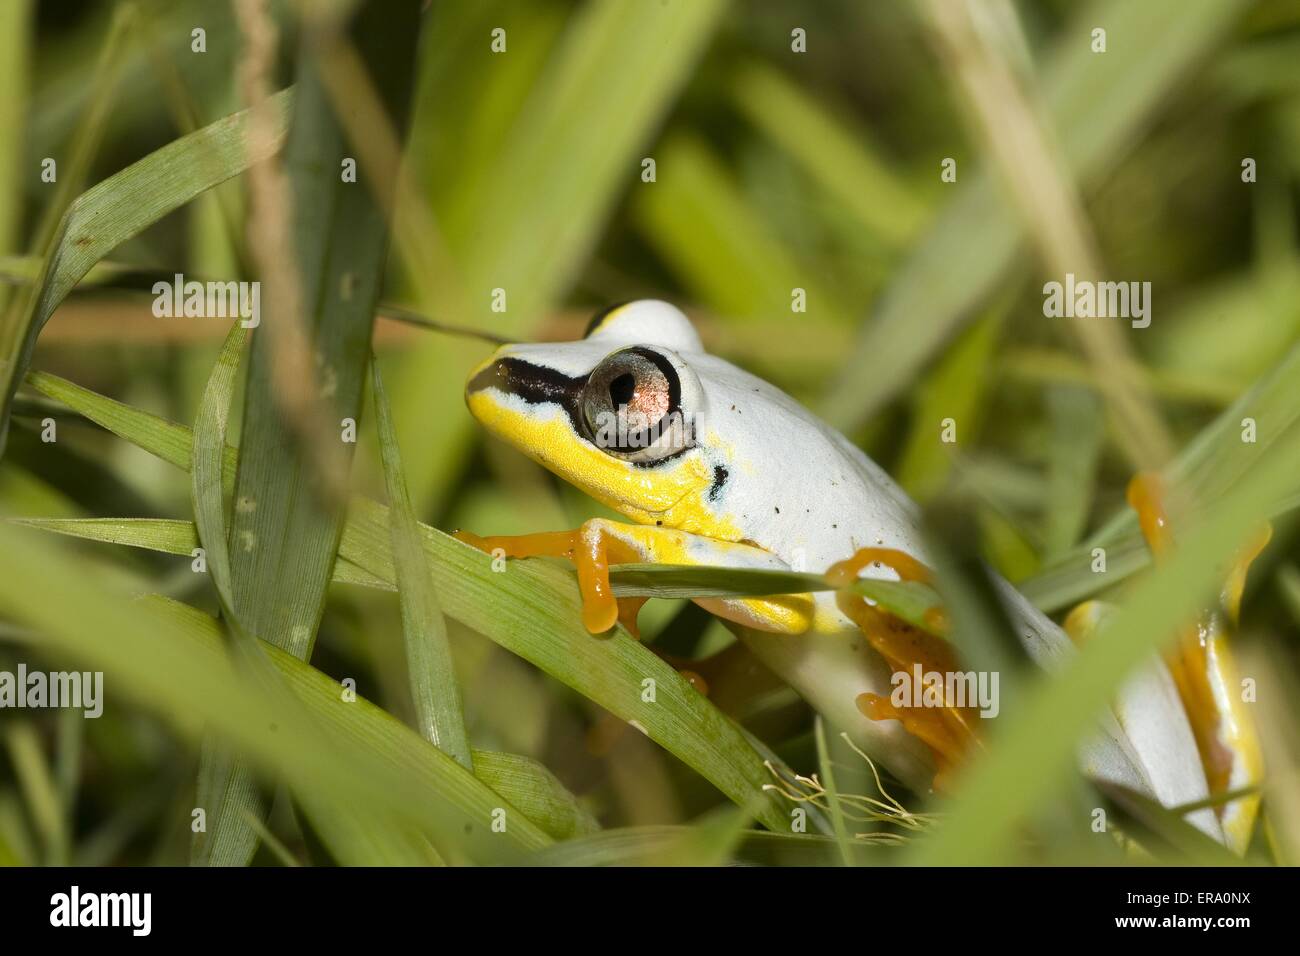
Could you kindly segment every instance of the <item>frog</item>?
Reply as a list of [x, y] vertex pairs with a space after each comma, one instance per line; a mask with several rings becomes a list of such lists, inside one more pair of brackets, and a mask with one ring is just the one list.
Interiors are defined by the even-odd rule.
[[[575, 566], [586, 630], [597, 635], [621, 625], [634, 632], [640, 600], [618, 600], [610, 584], [610, 565], [644, 563], [777, 570], [825, 570], [838, 589], [791, 595], [699, 597], [694, 602], [734, 632], [740, 645], [871, 759], [916, 793], [932, 794], [983, 740], [979, 716], [968, 707], [941, 706], [929, 711], [891, 705], [899, 674], [957, 667], [951, 644], [893, 617], [843, 587], [857, 578], [929, 581], [929, 560], [917, 503], [865, 452], [778, 387], [705, 350], [691, 319], [670, 302], [643, 298], [597, 312], [578, 341], [504, 344], [470, 373], [464, 393], [468, 411], [489, 432], [627, 520], [592, 518], [573, 530], [485, 537], [460, 530], [460, 540], [509, 559], [564, 558]], [[1093, 780], [1125, 787], [1170, 806], [1205, 801], [1209, 790], [1192, 728], [1176, 693], [1151, 700], [1141, 715], [1121, 724], [1113, 709], [1102, 715], [1094, 734], [1080, 745], [1079, 766]], [[1071, 637], [1003, 578], [989, 574], [1028, 657], [1048, 670], [1064, 667], [1076, 649]], [[1188, 820], [1219, 841], [1225, 839], [1214, 812], [1196, 811]]]

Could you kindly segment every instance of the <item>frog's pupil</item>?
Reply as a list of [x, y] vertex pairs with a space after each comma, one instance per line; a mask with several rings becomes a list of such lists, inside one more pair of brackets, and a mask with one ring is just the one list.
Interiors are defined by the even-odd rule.
[[627, 405], [634, 396], [636, 380], [632, 374], [625, 373], [611, 380], [609, 387], [609, 393], [612, 405], [617, 408]]

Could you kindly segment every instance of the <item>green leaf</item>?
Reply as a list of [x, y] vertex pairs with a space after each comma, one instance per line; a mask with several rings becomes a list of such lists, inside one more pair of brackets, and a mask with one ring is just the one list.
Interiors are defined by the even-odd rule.
[[[29, 74], [34, 43], [34, 3], [29, 0], [15, 0], [0, 6], [0, 129], [16, 130], [22, 127], [28, 107]], [[0, 190], [0, 255], [19, 251], [24, 200], [19, 189]], [[0, 147], [0, 182], [17, 183], [21, 181], [20, 167], [23, 161], [25, 144], [20, 136], [10, 135]], [[0, 288], [0, 315], [4, 314], [10, 303], [10, 296], [7, 290]]]
[[910, 242], [927, 217], [927, 210], [872, 144], [869, 132], [826, 110], [819, 97], [808, 94], [778, 71], [755, 62], [736, 70], [732, 82], [732, 94], [742, 111], [758, 128], [801, 164], [842, 206], [853, 214], [864, 226], [894, 248]]
[[[245, 651], [248, 639], [234, 614], [222, 475], [228, 415], [246, 332], [241, 323], [236, 322], [229, 332], [205, 388], [196, 419], [191, 462], [191, 498], [197, 534], [204, 551], [207, 569], [216, 588], [225, 621]], [[219, 837], [233, 827], [248, 834], [248, 841], [254, 848], [264, 829], [260, 799], [254, 788], [248, 785], [247, 770], [242, 760], [215, 740], [204, 739], [197, 792], [199, 804], [207, 809], [210, 827], [193, 835], [192, 861], [215, 866], [239, 861], [221, 858]], [[254, 660], [255, 674], [265, 670]]]
[[[690, 839], [691, 827], [662, 825], [619, 828], [568, 840], [531, 855], [527, 862], [532, 866], [612, 866], [645, 865], [659, 862]], [[836, 865], [840, 862], [836, 842], [828, 837], [744, 830], [739, 834], [739, 845], [734, 856], [775, 865], [814, 866]], [[855, 843], [851, 848], [856, 862], [863, 864], [888, 862], [885, 850]]]
[[817, 715], [814, 720], [814, 733], [820, 777], [829, 806], [835, 838], [844, 866], [851, 866], [854, 862], [851, 845], [851, 841], [839, 795], [825, 732], [825, 725], [821, 716]]
[[[10, 522], [83, 539], [121, 545], [177, 555], [192, 556], [199, 543], [194, 523], [187, 520], [148, 518], [10, 518]], [[377, 578], [354, 565], [343, 557], [335, 562], [333, 581], [391, 591], [396, 591], [395, 585]]]
[[[1173, 484], [1186, 487], [1199, 507], [1208, 508], [1254, 469], [1267, 462], [1300, 419], [1300, 390], [1294, 387], [1300, 372], [1300, 345], [1293, 346], [1274, 368], [1211, 423], [1180, 451], [1167, 472]], [[1019, 584], [1023, 594], [1045, 611], [1056, 611], [1119, 582], [1148, 565], [1150, 558], [1132, 510], [1124, 507], [1085, 542], [1060, 556], [1036, 575]], [[1295, 507], [1294, 497], [1300, 490], [1300, 473], [1269, 505], [1268, 518]], [[1105, 548], [1106, 573], [1093, 573], [1093, 548]], [[1249, 418], [1257, 424], [1256, 442], [1242, 442], [1243, 422]]]
[[513, 754], [490, 751], [473, 750], [474, 774], [508, 799], [555, 840], [564, 840], [597, 832], [600, 828], [595, 819], [545, 766], [533, 759]]
[[1047, 390], [1047, 405], [1052, 422], [1048, 450], [1048, 491], [1044, 515], [1044, 538], [1046, 555], [1053, 557], [1068, 551], [1079, 539], [1086, 526], [1093, 495], [1096, 473], [1103, 446], [1104, 421], [1100, 402], [1096, 395], [1073, 386], [1055, 386]]
[[[1045, 59], [1036, 84], [1051, 127], [1060, 135], [1060, 154], [1072, 175], [1086, 187], [1101, 180], [1124, 153], [1124, 145], [1136, 138], [1167, 94], [1245, 6], [1244, 0], [1095, 0], [1081, 7], [1063, 30], [1061, 39]], [[1021, 238], [1015, 210], [1001, 199], [996, 183], [986, 174], [962, 174], [954, 200], [938, 216], [918, 248], [894, 276], [836, 380], [819, 406], [828, 421], [846, 431], [861, 425], [904, 387], [974, 311], [976, 306], [1020, 262], [1015, 255]], [[1095, 56], [1082, 38], [1097, 24], [1104, 24], [1113, 43], [1104, 57]]]
[[[266, 155], [248, 153], [246, 113], [237, 113], [163, 147], [86, 191], [73, 202], [60, 222], [27, 311], [18, 322], [6, 323], [0, 331], [0, 453], [5, 444], [11, 402], [30, 361], [37, 337], [52, 313], [92, 266], [119, 245], [211, 187], [239, 173]], [[292, 94], [287, 90], [275, 96], [271, 103], [280, 130], [286, 120]]]
[[390, 408], [376, 360], [371, 357], [372, 385], [389, 507], [391, 543], [399, 596], [408, 676], [420, 734], [472, 770], [473, 765], [445, 623], [422, 545], [421, 536], [402, 473], [402, 465]]
[[940, 440], [946, 418], [958, 424], [961, 447], [976, 448], [983, 422], [983, 407], [994, 379], [988, 371], [1008, 310], [1006, 301], [995, 304], [955, 340], [913, 392], [910, 433], [897, 470], [898, 481], [908, 493], [922, 503], [940, 490], [948, 479], [954, 461], [953, 446]]
[[1160, 852], [1184, 865], [1229, 867], [1242, 865], [1242, 861], [1221, 844], [1198, 829], [1186, 820], [1177, 808], [1171, 809], [1142, 794], [1118, 785], [1101, 785], [1100, 790], [1112, 799], [1122, 812], [1121, 829], [1129, 835], [1140, 839], [1143, 847]]
[[226, 610], [233, 606], [222, 476], [229, 409], [246, 331], [238, 321], [232, 327], [224, 343], [204, 392], [195, 422], [191, 467], [191, 498], [197, 532], [205, 552], [206, 564]]
[[789, 314], [794, 287], [806, 289], [809, 315], [837, 325], [849, 314], [818, 281], [816, 274], [794, 258], [779, 235], [747, 202], [735, 179], [699, 138], [686, 134], [674, 137], [656, 151], [660, 179], [639, 193], [634, 209], [638, 225], [660, 255], [704, 304], [721, 315], [752, 320], [763, 316]]
[[610, 567], [611, 582], [616, 597], [631, 597], [687, 598], [795, 594], [832, 589], [821, 575], [801, 572], [662, 564], [623, 564]]
[[[336, 554], [345, 508], [337, 489], [345, 487], [353, 445], [339, 442], [341, 422], [360, 418], [364, 375], [387, 250], [388, 230], [379, 198], [391, 190], [392, 182], [346, 183], [331, 158], [346, 155], [346, 140], [323, 81], [320, 39], [307, 35], [299, 58], [296, 101], [282, 160], [291, 191], [293, 262], [262, 262], [262, 280], [267, 291], [262, 304], [267, 321], [297, 327], [304, 340], [284, 329], [268, 327], [255, 336], [251, 347], [229, 540], [240, 558], [231, 565], [230, 610], [239, 627], [305, 660], [310, 658]], [[361, 7], [348, 31], [383, 90], [383, 107], [404, 127], [420, 21], [418, 3], [408, 0], [399, 5]], [[241, 817], [223, 816], [230, 826], [207, 834], [213, 862], [246, 865], [255, 849], [256, 836]], [[307, 350], [300, 360], [311, 370], [309, 381], [287, 383], [306, 394], [305, 409], [285, 400], [281, 369], [295, 347]], [[241, 801], [253, 799], [253, 782], [240, 773]], [[251, 212], [252, 217], [277, 215], [270, 203]]]
[[[547, 845], [550, 839], [517, 808], [395, 718], [361, 698], [349, 702], [338, 682], [264, 642], [259, 644], [295, 703], [311, 720], [305, 725], [276, 697], [266, 698], [226, 653], [218, 622], [196, 609], [163, 598], [133, 599], [113, 592], [66, 549], [27, 530], [0, 523], [0, 605], [8, 616], [32, 626], [18, 635], [46, 652], [66, 654], [105, 674], [106, 686], [163, 714], [176, 733], [195, 741], [205, 728], [219, 734], [266, 770], [282, 775], [297, 792], [307, 792], [341, 807], [366, 806], [369, 826], [404, 833], [412, 827], [464, 850], [477, 862], [505, 861], [514, 853]], [[504, 808], [510, 823], [504, 833], [491, 832], [492, 811]]]

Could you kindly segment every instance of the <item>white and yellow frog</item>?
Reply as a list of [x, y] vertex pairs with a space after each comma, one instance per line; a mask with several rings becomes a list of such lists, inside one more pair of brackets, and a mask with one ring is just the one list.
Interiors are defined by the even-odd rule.
[[[705, 351], [688, 317], [667, 302], [644, 300], [616, 306], [596, 316], [580, 342], [506, 345], [472, 373], [465, 392], [470, 411], [487, 429], [633, 523], [592, 519], [575, 531], [488, 538], [459, 535], [484, 550], [502, 549], [509, 557], [556, 556], [574, 561], [583, 598], [584, 624], [594, 634], [634, 620], [639, 601], [619, 607], [609, 585], [609, 564], [632, 562], [829, 571], [841, 584], [857, 576], [924, 579], [926, 558], [915, 505], [889, 476], [852, 443], [772, 385]], [[790, 596], [698, 599], [696, 603], [725, 621], [749, 650], [875, 760], [916, 791], [925, 793], [979, 736], [968, 709], [944, 708], [929, 712], [889, 707], [892, 674], [920, 662], [926, 669], [956, 666], [950, 646], [856, 599], [828, 592]], [[1125, 694], [1080, 755], [1089, 775], [1143, 792], [1168, 806], [1204, 800], [1209, 792], [1193, 729], [1167, 668], [1156, 661], [1141, 699]], [[998, 587], [1028, 654], [1043, 667], [1059, 666], [1074, 650], [1069, 637], [1000, 578]], [[1207, 810], [1190, 815], [1194, 824], [1221, 841], [1225, 836], [1217, 814]], [[1238, 759], [1257, 775], [1257, 762], [1238, 740]], [[1249, 834], [1249, 822], [1226, 841], [1240, 848]]]

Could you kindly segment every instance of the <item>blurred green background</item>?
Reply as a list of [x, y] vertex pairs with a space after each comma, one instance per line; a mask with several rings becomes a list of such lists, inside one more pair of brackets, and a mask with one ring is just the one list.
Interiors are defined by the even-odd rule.
[[[578, 338], [589, 316], [612, 302], [650, 296], [677, 302], [696, 320], [708, 348], [774, 382], [842, 428], [923, 503], [956, 510], [976, 533], [965, 543], [1053, 614], [1105, 587], [1115, 599], [1147, 561], [1122, 497], [1129, 477], [1165, 443], [1203, 512], [1252, 473], [1276, 495], [1224, 512], [1274, 520], [1274, 542], [1252, 571], [1239, 643], [1245, 666], [1274, 676], [1260, 722], [1280, 782], [1255, 849], [1257, 859], [1295, 863], [1300, 841], [1297, 705], [1280, 690], [1296, 680], [1300, 587], [1293, 520], [1300, 482], [1287, 466], [1300, 406], [1300, 263], [1295, 242], [1300, 139], [1300, 3], [1289, 0], [1032, 0], [970, 4], [970, 36], [934, 2], [435, 0], [423, 17], [402, 177], [398, 178], [381, 302], [513, 340]], [[811, 711], [785, 689], [734, 715], [761, 744], [741, 772], [693, 763], [676, 724], [636, 734], [602, 708], [602, 664], [544, 664], [545, 614], [530, 645], [526, 619], [500, 638], [475, 620], [509, 613], [440, 581], [466, 730], [477, 752], [474, 774], [549, 822], [511, 851], [578, 863], [627, 859], [831, 861], [850, 856], [823, 817], [810, 821], [808, 840], [761, 838], [724, 797], [762, 788], [761, 754], [826, 783], [830, 764], [843, 792], [879, 794], [864, 762], [819, 740]], [[2, 2], [0, 24], [0, 308], [15, 328], [59, 217], [77, 194], [181, 136], [242, 109], [240, 23], [227, 3]], [[189, 860], [200, 720], [245, 740], [219, 690], [189, 718], [149, 644], [105, 644], [132, 631], [130, 604], [91, 635], [6, 597], [0, 661], [74, 665], [93, 649], [128, 669], [99, 721], [54, 713], [0, 713], [0, 860], [13, 863], [179, 864]], [[234, 177], [123, 242], [55, 311], [38, 340], [31, 367], [178, 424], [194, 424], [228, 322], [153, 318], [143, 276], [234, 277], [248, 272], [246, 182]], [[571, 528], [601, 509], [515, 452], [478, 434], [460, 398], [466, 374], [492, 346], [383, 317], [374, 332], [414, 515], [435, 528], [502, 534]], [[53, 445], [38, 438], [52, 390], [21, 391], [0, 473], [0, 506], [8, 516], [192, 519], [191, 484], [164, 456], [68, 417]], [[264, 824], [256, 862], [407, 862], [411, 828], [438, 833], [438, 821], [371, 807], [332, 776], [327, 752], [295, 769]], [[416, 722], [398, 599], [346, 583], [331, 585], [310, 662], [404, 722]], [[1079, 250], [1109, 278], [1152, 282], [1153, 323], [1143, 331], [1115, 321], [1103, 341], [1080, 345], [1067, 320], [1043, 318], [1041, 285]], [[73, 569], [112, 593], [156, 592], [212, 612], [217, 596], [187, 555], [60, 539], [42, 569]], [[1093, 799], [1066, 775], [1005, 813], [1009, 829], [1030, 812], [1043, 842], [1030, 852], [1011, 839], [998, 852], [1010, 859], [1116, 860], [1118, 850], [1061, 821], [1060, 805]], [[733, 638], [685, 601], [653, 600], [642, 614], [643, 640], [680, 654], [719, 650]], [[385, 163], [384, 126], [340, 62], [323, 59], [364, 167], [367, 145]], [[375, 412], [368, 397], [351, 478], [355, 492], [387, 501]], [[280, 50], [268, 83], [279, 90], [299, 75], [303, 8], [273, 2]], [[982, 120], [1048, 144], [1044, 154], [989, 143]], [[428, 776], [464, 790], [464, 813], [493, 803], [436, 760]], [[363, 836], [399, 833], [392, 857], [337, 822], [349, 806]], [[430, 840], [444, 861], [485, 857], [443, 835]], [[869, 817], [848, 829], [914, 836], [918, 829]], [[1108, 547], [1114, 574], [1101, 582], [1087, 567], [1092, 547]], [[1024, 99], [988, 98], [991, 74], [1011, 77]], [[39, 599], [57, 605], [80, 586], [65, 577]], [[394, 802], [439, 801], [418, 780]], [[1261, 423], [1257, 447], [1237, 437], [1245, 414]], [[1126, 420], [1119, 380], [1147, 413]], [[959, 423], [955, 447], [937, 441], [944, 418]], [[42, 626], [61, 635], [50, 649], [29, 647]], [[683, 699], [683, 727], [711, 704]], [[44, 158], [58, 159], [59, 181], [41, 182]], [[806, 290], [807, 312], [791, 313], [792, 289]], [[494, 288], [508, 290], [508, 311], [491, 311]], [[1093, 28], [1107, 29], [1107, 51], [1091, 50]], [[1035, 225], [1054, 196], [1065, 211]], [[492, 52], [493, 29], [505, 29], [506, 52]], [[806, 31], [806, 53], [791, 50], [794, 29]], [[981, 56], [953, 56], [977, 35]], [[1256, 161], [1257, 181], [1242, 182], [1245, 157]], [[618, 661], [650, 656], [629, 641]], [[231, 412], [230, 444], [239, 444], [241, 415]], [[956, 160], [956, 182], [940, 178], [944, 160]], [[1198, 556], [1210, 568], [1232, 550]], [[88, 595], [85, 626], [100, 620]]]

